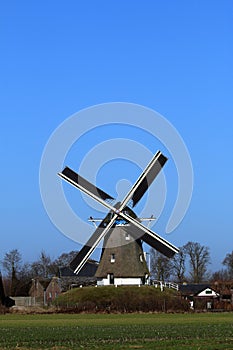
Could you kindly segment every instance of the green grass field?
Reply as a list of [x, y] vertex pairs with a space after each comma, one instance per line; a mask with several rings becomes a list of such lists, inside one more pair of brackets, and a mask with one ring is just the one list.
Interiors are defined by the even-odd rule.
[[51, 349], [55, 350], [66, 349], [162, 349], [233, 349], [233, 313], [221, 313], [215, 314], [207, 313], [205, 314], [54, 314], [32, 315], [8, 314], [0, 315], [0, 349]]

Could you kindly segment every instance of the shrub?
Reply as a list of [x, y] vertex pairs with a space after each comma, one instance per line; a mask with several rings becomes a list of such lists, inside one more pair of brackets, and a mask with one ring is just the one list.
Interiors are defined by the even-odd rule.
[[9, 309], [2, 305], [0, 305], [0, 314], [4, 314], [9, 312]]

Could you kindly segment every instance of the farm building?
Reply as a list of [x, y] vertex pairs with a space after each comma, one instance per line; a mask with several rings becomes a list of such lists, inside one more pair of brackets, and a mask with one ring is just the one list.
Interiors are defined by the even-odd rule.
[[214, 307], [214, 301], [215, 299], [219, 299], [220, 295], [220, 294], [215, 291], [215, 290], [211, 288], [210, 284], [183, 284], [179, 286], [179, 290], [181, 294], [182, 297], [190, 301], [190, 308], [194, 310], [197, 304], [202, 305], [205, 309], [210, 309]]
[[62, 291], [61, 286], [61, 282], [59, 278], [58, 277], [54, 277], [51, 279], [46, 279], [36, 278], [32, 280], [32, 284], [30, 289], [29, 291], [29, 295], [32, 299], [32, 305], [49, 305], [61, 292]]

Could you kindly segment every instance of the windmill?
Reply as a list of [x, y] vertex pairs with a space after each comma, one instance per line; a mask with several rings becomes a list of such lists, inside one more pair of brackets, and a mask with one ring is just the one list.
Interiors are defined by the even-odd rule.
[[106, 216], [100, 223], [92, 235], [70, 264], [71, 269], [76, 273], [79, 273], [99, 243], [104, 237], [104, 242], [99, 266], [96, 273], [98, 284], [102, 285], [113, 284], [117, 285], [130, 284], [145, 284], [149, 273], [142, 248], [142, 241], [154, 248], [169, 258], [173, 257], [175, 253], [179, 253], [179, 249], [141, 223], [141, 221], [130, 207], [134, 208], [143, 196], [168, 159], [159, 151], [158, 151], [121, 202], [114, 203], [114, 198], [102, 190], [92, 184], [68, 167], [66, 167], [58, 175], [69, 183], [109, 209], [109, 212]]

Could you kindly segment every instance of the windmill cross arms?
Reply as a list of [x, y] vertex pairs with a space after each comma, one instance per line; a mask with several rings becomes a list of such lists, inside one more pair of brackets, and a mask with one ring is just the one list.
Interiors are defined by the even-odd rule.
[[[74, 186], [78, 188], [95, 199], [109, 209], [115, 213], [114, 217], [116, 219], [118, 215], [137, 228], [137, 232], [143, 241], [144, 241], [155, 248], [168, 257], [172, 257], [174, 254], [179, 252], [179, 249], [171, 244], [167, 241], [143, 225], [137, 220], [131, 216], [126, 214], [124, 210], [123, 203], [117, 203], [117, 207], [121, 207], [118, 209], [106, 202], [103, 198], [109, 199], [113, 199], [110, 195], [99, 189], [77, 174], [72, 170], [70, 168], [66, 167], [59, 175], [69, 182]], [[147, 169], [153, 169], [153, 174], [156, 174], [153, 167], [161, 153], [162, 152], [158, 152], [154, 158], [154, 162], [150, 162], [151, 166], [148, 165]], [[106, 234], [112, 225], [105, 232], [103, 236], [101, 234], [101, 239]], [[94, 249], [89, 249], [89, 253], [88, 258]], [[140, 177], [143, 182], [145, 177]], [[140, 182], [138, 179], [135, 184], [139, 182], [140, 187]], [[146, 170], [142, 173], [146, 175]], [[86, 245], [87, 246], [91, 245], [88, 242]], [[129, 198], [128, 194], [125, 198]], [[113, 225], [115, 220], [113, 221], [111, 220]], [[95, 246], [99, 243], [100, 239]], [[80, 253], [83, 251], [81, 249]]]
[[132, 225], [135, 230], [137, 236], [135, 239], [140, 238], [153, 247], [157, 249], [166, 256], [171, 257], [180, 250], [144, 226], [136, 219], [132, 216], [133, 212], [130, 213], [129, 208], [125, 206], [132, 199], [134, 207], [142, 197], [161, 169], [168, 159], [159, 150], [156, 154], [125, 197], [121, 203], [117, 203], [113, 206], [105, 200], [112, 200], [112, 197], [92, 184], [69, 168], [67, 167], [60, 173], [58, 175], [68, 182], [106, 207], [111, 211], [111, 218], [109, 222], [106, 222], [106, 217], [77, 256], [71, 263], [71, 266], [77, 274], [85, 263], [100, 241], [107, 233], [114, 224], [118, 216], [124, 219]]
[[[126, 206], [128, 202], [132, 199], [134, 207], [142, 197], [146, 191], [160, 171], [168, 159], [159, 151], [158, 151], [152, 159], [146, 168], [143, 172], [139, 177], [131, 189], [125, 197], [121, 203], [118, 209], [121, 210]], [[65, 167], [62, 172], [58, 173], [58, 175], [68, 182], [96, 200], [100, 203], [104, 205], [106, 200], [113, 200], [114, 198], [102, 190], [95, 186], [78, 174], [68, 167]], [[111, 205], [111, 211], [116, 209]]]
[[87, 194], [90, 195], [96, 199], [97, 198], [103, 200], [113, 200], [114, 198], [102, 190], [92, 184], [84, 178], [78, 174], [68, 167], [65, 167], [62, 172], [58, 173], [58, 175], [71, 184]]

